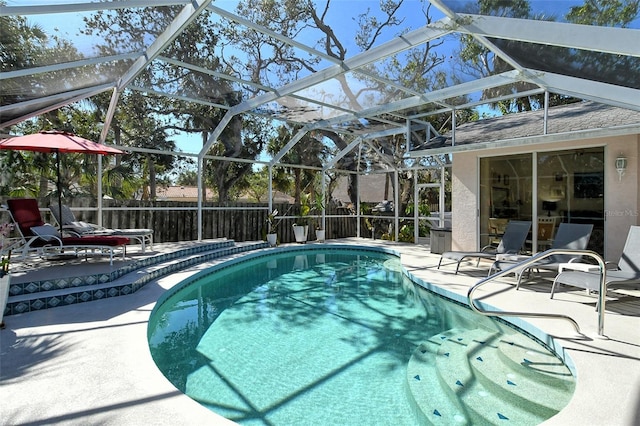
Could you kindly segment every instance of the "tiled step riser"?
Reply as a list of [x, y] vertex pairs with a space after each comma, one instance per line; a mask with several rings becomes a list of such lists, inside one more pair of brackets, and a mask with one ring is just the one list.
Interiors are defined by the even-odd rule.
[[104, 273], [52, 280], [47, 280], [34, 282], [16, 283], [12, 283], [9, 292], [9, 296], [30, 295], [53, 290], [58, 290], [68, 288], [70, 289], [79, 287], [105, 283], [113, 281], [136, 270], [189, 255], [195, 254], [206, 251], [210, 251], [234, 246], [234, 241], [226, 241], [197, 246], [193, 248], [178, 250], [172, 253], [168, 253], [143, 259], [108, 273]]
[[267, 247], [266, 242], [253, 245], [241, 246], [235, 246], [176, 262], [149, 273], [132, 283], [109, 286], [101, 286], [97, 289], [82, 289], [70, 288], [68, 293], [63, 295], [49, 296], [34, 294], [31, 299], [16, 301], [9, 300], [5, 312], [5, 316], [46, 309], [73, 304], [87, 302], [131, 294], [141, 288], [146, 284], [163, 276], [176, 272], [193, 265], [226, 256]]

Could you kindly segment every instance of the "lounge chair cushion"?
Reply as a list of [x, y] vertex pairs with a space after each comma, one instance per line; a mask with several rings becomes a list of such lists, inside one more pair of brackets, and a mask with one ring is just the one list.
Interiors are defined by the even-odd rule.
[[31, 232], [35, 235], [46, 241], [52, 241], [57, 239], [61, 239], [61, 235], [56, 228], [49, 224], [43, 224], [45, 225], [35, 226], [30, 228]]
[[69, 223], [69, 224], [75, 232], [77, 232], [81, 234], [94, 231], [94, 227], [91, 225], [85, 222], [81, 221], [73, 221]]
[[60, 237], [60, 234], [56, 228], [48, 224], [30, 228], [32, 229], [30, 230], [36, 235], [47, 242], [60, 239], [64, 245], [104, 246], [116, 247], [118, 246], [127, 244], [129, 242], [129, 238], [125, 237], [109, 236], [96, 236], [66, 237]]
[[125, 245], [129, 243], [129, 237], [109, 236], [92, 236], [70, 237], [64, 237], [63, 240], [64, 244], [75, 245], [87, 245], [104, 246], [108, 246], [115, 247]]

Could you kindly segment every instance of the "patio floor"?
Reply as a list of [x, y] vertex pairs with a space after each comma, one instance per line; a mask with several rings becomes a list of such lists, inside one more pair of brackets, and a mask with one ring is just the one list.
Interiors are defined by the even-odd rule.
[[[147, 344], [147, 321], [157, 299], [164, 291], [189, 276], [219, 261], [197, 265], [149, 283], [134, 294], [5, 317], [6, 328], [0, 331], [0, 415], [5, 425], [65, 424], [154, 425], [232, 424], [193, 401], [175, 389], [154, 366]], [[605, 338], [597, 337], [597, 317], [594, 307], [596, 299], [582, 291], [560, 292], [553, 301], [549, 299], [550, 283], [526, 284], [517, 292], [512, 279], [504, 278], [477, 292], [482, 301], [504, 310], [553, 312], [571, 315], [580, 325], [583, 335], [579, 337], [568, 322], [552, 319], [527, 319], [530, 326], [553, 336], [558, 347], [562, 347], [574, 363], [578, 378], [574, 397], [564, 410], [545, 423], [549, 425], [584, 424], [603, 425], [635, 425], [640, 417], [640, 293], [610, 293], [606, 307]], [[436, 269], [440, 255], [431, 254], [428, 246], [399, 244], [356, 238], [329, 242], [328, 244], [383, 245], [399, 252], [404, 267], [416, 277], [464, 297], [469, 287], [485, 276], [488, 266], [474, 267], [466, 264], [456, 276], [452, 265]], [[73, 262], [60, 265], [32, 265], [20, 279], [28, 279], [27, 274], [49, 274], [90, 273], [100, 268], [109, 268], [108, 262]], [[181, 243], [171, 244], [154, 244], [154, 249], [143, 256], [148, 256], [174, 249]], [[132, 259], [143, 255], [131, 254]]]

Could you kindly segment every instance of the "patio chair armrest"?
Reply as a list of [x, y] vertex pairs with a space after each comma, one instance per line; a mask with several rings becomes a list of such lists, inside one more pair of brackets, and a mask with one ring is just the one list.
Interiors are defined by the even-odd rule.
[[41, 239], [49, 243], [51, 242], [56, 243], [61, 246], [64, 244], [56, 228], [49, 224], [45, 224], [40, 226], [30, 227], [31, 231], [34, 235], [34, 239]]

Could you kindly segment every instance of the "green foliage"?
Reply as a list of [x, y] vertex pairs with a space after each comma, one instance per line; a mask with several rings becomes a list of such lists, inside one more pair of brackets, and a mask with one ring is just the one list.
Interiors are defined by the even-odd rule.
[[268, 214], [267, 219], [268, 229], [267, 229], [269, 233], [276, 233], [280, 220], [276, 220], [276, 216], [277, 217], [279, 213], [277, 209], [275, 209], [270, 213]]
[[301, 193], [300, 198], [300, 208], [298, 216], [295, 223], [297, 225], [309, 225], [309, 217], [312, 208], [311, 203], [311, 193]]
[[578, 24], [604, 26], [623, 27], [627, 27], [632, 21], [638, 17], [640, 10], [640, 0], [586, 0], [583, 5], [571, 7], [569, 12], [566, 17], [568, 21]]

